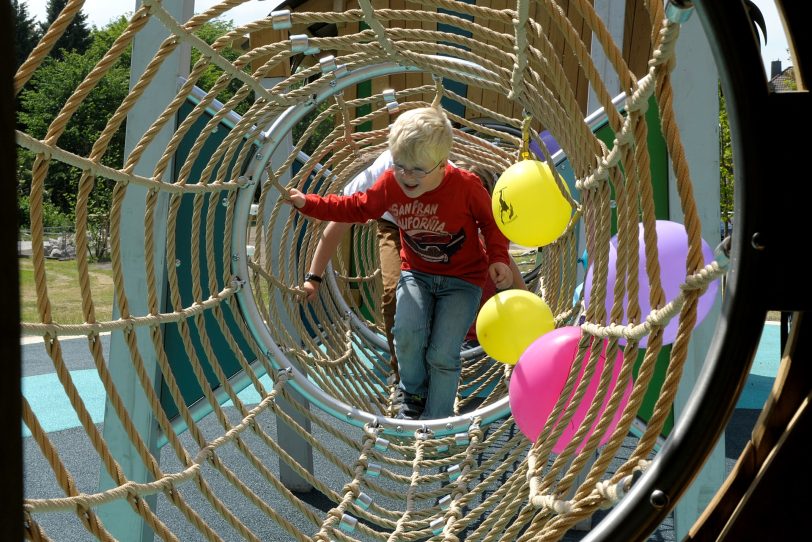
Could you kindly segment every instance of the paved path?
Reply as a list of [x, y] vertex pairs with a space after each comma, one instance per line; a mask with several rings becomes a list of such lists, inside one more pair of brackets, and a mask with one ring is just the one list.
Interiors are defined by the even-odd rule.
[[[98, 492], [99, 468], [97, 458], [64, 393], [41, 341], [37, 338], [23, 338], [21, 342], [23, 358], [23, 391], [83, 493]], [[776, 322], [765, 325], [760, 346], [745, 389], [725, 433], [726, 469], [730, 471], [748, 439], [770, 389], [780, 361], [779, 343], [780, 329]], [[88, 359], [86, 338], [80, 337], [61, 341], [64, 358], [71, 375], [95, 423], [101, 424], [104, 416], [105, 395], [92, 361]], [[37, 498], [55, 497], [63, 495], [54, 482], [54, 476], [24, 424], [25, 494]], [[50, 514], [41, 517], [42, 524], [56, 540], [91, 540], [72, 514]], [[315, 453], [318, 475], [330, 488], [341, 488], [346, 481], [345, 476]], [[302, 519], [285, 499], [277, 498], [268, 503], [276, 510], [296, 523], [306, 533], [315, 532], [312, 525]], [[256, 532], [265, 532], [268, 540], [287, 540], [288, 536], [269, 531], [267, 518], [248, 507], [246, 521], [258, 525]], [[673, 519], [671, 514], [649, 538], [650, 542], [674, 542]], [[333, 506], [328, 499], [317, 490], [301, 496], [321, 516]], [[159, 504], [163, 518], [174, 528], [186, 529], [184, 519], [171, 517], [177, 510]], [[173, 454], [163, 449], [161, 463], [168, 473], [173, 471]], [[255, 404], [260, 398], [251, 388], [239, 394], [246, 404]], [[585, 536], [587, 532], [569, 531], [563, 541], [576, 542]], [[177, 532], [182, 540], [198, 540], [200, 534], [190, 528], [188, 532]], [[268, 456], [267, 464], [275, 469], [277, 459], [260, 447], [254, 450]], [[203, 430], [217, 435], [220, 427], [209, 427], [211, 420], [203, 420]], [[110, 335], [106, 334], [101, 338], [105, 357], [108, 351]], [[358, 458], [348, 454], [345, 460], [349, 465]], [[226, 483], [215, 491], [231, 492]], [[196, 449], [193, 442], [185, 442], [189, 449]], [[205, 521], [218, 522], [217, 514]], [[329, 434], [323, 434], [318, 438], [333, 439]], [[206, 505], [201, 502], [200, 512], [206, 512]], [[313, 415], [324, 417], [329, 416], [317, 411]], [[188, 441], [188, 433], [181, 436]]]

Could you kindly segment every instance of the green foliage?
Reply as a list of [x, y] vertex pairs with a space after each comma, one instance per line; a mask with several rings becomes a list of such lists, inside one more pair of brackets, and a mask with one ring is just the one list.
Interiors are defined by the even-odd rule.
[[[101, 59], [126, 29], [129, 23], [128, 17], [122, 15], [117, 18], [110, 21], [104, 26], [100, 28], [94, 28], [91, 34], [91, 41], [86, 52], [92, 58], [97, 59]], [[118, 65], [126, 67], [128, 71], [131, 64], [132, 48], [130, 45], [121, 55], [118, 61]]]
[[[98, 60], [93, 53], [96, 49], [91, 48], [86, 54], [64, 51], [63, 59], [47, 58], [20, 96], [21, 110], [19, 114], [19, 120], [29, 134], [42, 140], [49, 131], [50, 126], [75, 89], [92, 69]], [[70, 119], [57, 142], [58, 146], [72, 153], [82, 156], [89, 156], [94, 143], [103, 131], [109, 119], [127, 94], [129, 81], [129, 68], [118, 62], [89, 94]], [[72, 213], [81, 172], [63, 163], [54, 161], [50, 165], [46, 182], [46, 188], [53, 204], [66, 214]], [[123, 165], [124, 131], [122, 126], [114, 136], [101, 162], [118, 169]], [[101, 194], [101, 198], [107, 198], [110, 194]]]
[[[195, 34], [210, 46], [221, 36], [233, 30], [234, 26], [232, 21], [228, 20], [214, 19], [197, 30]], [[213, 63], [209, 63], [195, 84], [204, 90], [209, 91], [216, 83], [224, 71]], [[244, 83], [235, 79], [231, 79], [228, 84], [216, 97], [221, 103], [225, 103], [234, 96]], [[253, 99], [252, 92], [235, 107], [234, 111], [241, 115], [248, 111]], [[220, 50], [221, 56], [232, 63], [239, 57], [239, 53], [228, 46]], [[200, 58], [202, 53], [193, 48], [191, 58], [193, 67]], [[248, 65], [242, 70], [250, 74]]]
[[[321, 143], [333, 130], [335, 126], [335, 116], [329, 116], [318, 125], [305, 144], [301, 151], [311, 156]], [[304, 133], [316, 118], [320, 114], [330, 106], [330, 102], [325, 100], [302, 118], [292, 129], [292, 138], [295, 145], [300, 140]]]
[[[87, 16], [80, 10], [75, 16], [62, 35], [57, 41], [52, 50], [52, 56], [61, 59], [65, 51], [71, 51], [82, 53], [88, 48], [92, 41], [92, 36], [87, 24]], [[40, 29], [43, 35], [50, 26], [57, 18], [68, 2], [68, 0], [48, 0], [46, 8], [46, 19], [42, 24]]]
[[[60, 52], [46, 58], [18, 97], [18, 127], [35, 138], [43, 139], [73, 93], [128, 26], [128, 19], [122, 16], [99, 28], [87, 29], [85, 16], [79, 13], [55, 49]], [[73, 114], [56, 142], [57, 146], [74, 154], [87, 157], [112, 117], [129, 92], [131, 47], [123, 53]], [[75, 221], [75, 210], [81, 171], [58, 161], [50, 161], [43, 198], [45, 227], [66, 225]], [[97, 177], [88, 202], [88, 220], [92, 257], [98, 260], [106, 259], [109, 231], [109, 212], [114, 182]], [[29, 198], [35, 154], [18, 147], [17, 177], [18, 181], [18, 204], [21, 227], [30, 227]], [[114, 134], [100, 160], [102, 164], [118, 169], [123, 167], [125, 128], [123, 123]], [[196, 34], [211, 45], [221, 35], [233, 29], [233, 22], [216, 20], [203, 25]], [[210, 63], [197, 84], [203, 88], [210, 89], [224, 71]], [[57, 17], [68, 0], [49, 0], [47, 25]], [[225, 103], [242, 86], [242, 82], [232, 81], [217, 97]], [[239, 53], [225, 48], [222, 55], [233, 62]], [[250, 104], [246, 101], [238, 106], [237, 112], [244, 113]], [[192, 54], [193, 62], [201, 56], [194, 48]], [[82, 34], [87, 33], [88, 39], [83, 41]]]
[[28, 12], [28, 7], [26, 1], [12, 0], [12, 7], [15, 20], [15, 42], [16, 62], [15, 67], [19, 68], [37, 44], [41, 36], [35, 20]]
[[[73, 222], [69, 216], [59, 211], [59, 209], [48, 201], [44, 201], [42, 213], [43, 215], [43, 226], [46, 228], [61, 228], [70, 227]], [[29, 229], [31, 224], [27, 221], [30, 213], [30, 203], [28, 195], [23, 195], [18, 198], [18, 207], [21, 217], [25, 219], [25, 223], [20, 222], [20, 226], [24, 229]]]
[[720, 145], [720, 216], [725, 227], [724, 235], [726, 236], [730, 233], [729, 228], [734, 217], [734, 172], [729, 123], [726, 108], [725, 100], [720, 87], [718, 93], [719, 107]]
[[[60, 57], [48, 56], [19, 96], [18, 122], [22, 130], [39, 139], [44, 138], [69, 98], [127, 26], [127, 20], [121, 17], [101, 29], [93, 29], [90, 42], [83, 53], [62, 49]], [[60, 148], [81, 156], [89, 156], [94, 144], [104, 130], [109, 120], [128, 93], [130, 54], [128, 50], [96, 85], [70, 119], [56, 142]], [[43, 206], [45, 227], [70, 224], [75, 220], [75, 209], [81, 171], [58, 161], [50, 161], [46, 179]], [[89, 224], [91, 239], [98, 239], [105, 244], [94, 243], [92, 250], [96, 259], [104, 259], [106, 255], [106, 235], [113, 182], [97, 178], [88, 202]], [[18, 199], [21, 226], [30, 226], [28, 199], [32, 181], [31, 174], [35, 159], [34, 154], [24, 149], [18, 149], [17, 177], [18, 181]], [[116, 168], [122, 167], [124, 150], [124, 126], [116, 131], [100, 161], [104, 164]]]

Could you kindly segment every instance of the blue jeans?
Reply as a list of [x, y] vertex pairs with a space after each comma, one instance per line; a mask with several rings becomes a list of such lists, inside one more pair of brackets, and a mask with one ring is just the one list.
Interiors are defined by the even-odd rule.
[[480, 304], [481, 288], [467, 281], [453, 277], [428, 274], [415, 271], [402, 271], [397, 288], [397, 294], [394, 333], [395, 348], [400, 372], [400, 386], [406, 393], [426, 398], [426, 407], [421, 418], [432, 419], [452, 416], [461, 369], [460, 348], [468, 330], [475, 318]]

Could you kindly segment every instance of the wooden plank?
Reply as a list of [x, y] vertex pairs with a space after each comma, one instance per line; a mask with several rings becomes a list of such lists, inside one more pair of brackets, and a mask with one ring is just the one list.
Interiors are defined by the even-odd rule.
[[[502, 115], [509, 116], [513, 116], [514, 108], [514, 103], [506, 96], [507, 89], [502, 92], [497, 94], [497, 101], [496, 112]], [[507, 0], [495, 0], [492, 4], [493, 9], [511, 9], [515, 10], [516, 6], [516, 2], [510, 2]], [[512, 24], [502, 24], [493, 24], [493, 28], [507, 35], [512, 36], [516, 33]], [[507, 66], [509, 72], [512, 72], [514, 65]]]
[[[423, 30], [431, 32], [436, 32], [437, 28], [437, 23], [433, 21], [423, 20], [420, 25]], [[433, 84], [433, 80], [430, 74], [424, 72], [422, 79], [424, 85], [429, 85]], [[430, 104], [434, 97], [434, 92], [423, 93], [422, 99]], [[437, 11], [436, 7], [420, 5], [418, 9], [427, 13]]]
[[[529, 16], [532, 20], [537, 22], [542, 21], [549, 21], [549, 13], [537, 2], [531, 2], [529, 8]], [[528, 31], [527, 36], [529, 46], [541, 51], [543, 50], [541, 38], [536, 37], [534, 31]], [[523, 111], [523, 107], [519, 104], [514, 104], [513, 113], [513, 118], [521, 118]]]
[[297, 12], [330, 12], [334, 11], [334, 5], [333, 0], [308, 0], [308, 1], [300, 3], [296, 8], [291, 10]]
[[[400, 89], [396, 88], [396, 90], [405, 90], [411, 88], [415, 88], [423, 85], [424, 78], [422, 74], [410, 72], [403, 75], [403, 87]], [[404, 28], [411, 29], [422, 29], [424, 25], [419, 21], [404, 21], [403, 24]], [[423, 9], [422, 6], [414, 2], [404, 1], [404, 9], [409, 10], [419, 11]]]
[[[406, 83], [406, 75], [402, 73], [403, 74], [391, 74], [389, 77], [389, 86], [384, 88], [392, 88], [396, 90], [404, 90]], [[384, 24], [385, 27], [394, 28], [407, 28], [408, 25], [413, 23], [400, 20], [394, 20]], [[389, 8], [396, 10], [401, 10], [405, 9], [405, 0], [389, 0]]]
[[[500, 94], [492, 90], [475, 87], [468, 88], [468, 98], [477, 103], [486, 109], [504, 114], [508, 114], [508, 101], [503, 96], [500, 102]], [[515, 8], [515, 5], [509, 5], [507, 0], [479, 0], [477, 4], [495, 9]], [[512, 27], [507, 27], [502, 23], [486, 20], [479, 23], [487, 27], [496, 32], [502, 33], [507, 32], [513, 33]], [[486, 115], [474, 109], [469, 116], [467, 113], [466, 117], [473, 119], [481, 118]]]
[[[272, 28], [265, 28], [249, 34], [249, 44], [251, 49], [279, 42], [288, 39], [288, 30], [276, 30]], [[290, 62], [281, 62], [271, 69], [266, 75], [266, 77], [287, 77], [291, 75], [290, 66]], [[266, 55], [258, 58], [253, 61], [251, 65], [252, 71], [256, 71], [272, 57]]]
[[[404, 79], [404, 85], [403, 90], [419, 87], [424, 85], [425, 75], [421, 73], [410, 72], [405, 74]], [[425, 29], [424, 23], [420, 21], [404, 21], [404, 27], [411, 29]], [[404, 4], [404, 9], [409, 10], [420, 11], [425, 8], [421, 5], [413, 2], [405, 1]]]
[[[468, 85], [467, 88], [466, 97], [475, 103], [481, 103], [482, 95], [482, 89], [475, 85]], [[466, 108], [464, 118], [469, 119], [476, 118], [480, 116], [478, 112], [471, 108]], [[473, 23], [486, 27], [490, 26], [488, 20], [475, 17]], [[490, 7], [491, 4], [489, 0], [476, 0], [475, 4], [478, 6]], [[475, 35], [473, 39], [478, 39]]]
[[[545, 9], [545, 13], [539, 16], [537, 20], [541, 26], [543, 31], [550, 43], [556, 57], [550, 61], [556, 61], [560, 64], [565, 52], [568, 48], [565, 42], [563, 34], [559, 28], [558, 24], [554, 23], [555, 18]], [[564, 9], [568, 6], [568, 1], [565, 0], [561, 2]]]
[[[360, 22], [350, 22], [337, 24], [338, 37], [343, 37], [357, 34], [359, 31]], [[357, 85], [352, 85], [344, 89], [343, 93], [345, 101], [355, 100], [358, 96]], [[346, 3], [346, 9], [356, 9], [358, 6], [357, 1], [353, 0], [348, 0]], [[356, 116], [354, 108], [351, 108], [351, 115]]]
[[638, 77], [644, 75], [647, 71], [648, 61], [651, 56], [653, 48], [651, 41], [651, 23], [643, 0], [627, 0], [627, 13], [623, 47], [623, 56], [630, 68]]
[[[575, 93], [577, 102], [582, 115], [586, 115], [586, 110], [588, 95], [588, 82], [580, 66], [574, 53], [570, 52], [565, 56], [563, 64], [566, 77]], [[580, 37], [581, 41], [588, 44], [591, 43], [591, 32], [582, 16], [573, 5], [569, 5], [566, 12], [574, 27]]]

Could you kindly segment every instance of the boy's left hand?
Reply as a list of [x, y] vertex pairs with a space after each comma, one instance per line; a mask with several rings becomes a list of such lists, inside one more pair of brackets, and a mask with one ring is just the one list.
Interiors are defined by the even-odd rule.
[[489, 276], [498, 289], [506, 289], [512, 286], [512, 274], [510, 268], [506, 264], [499, 262], [495, 262], [489, 266]]
[[306, 199], [304, 193], [292, 187], [289, 191], [289, 198], [282, 203], [288, 203], [292, 205], [297, 209], [301, 209], [305, 205]]

